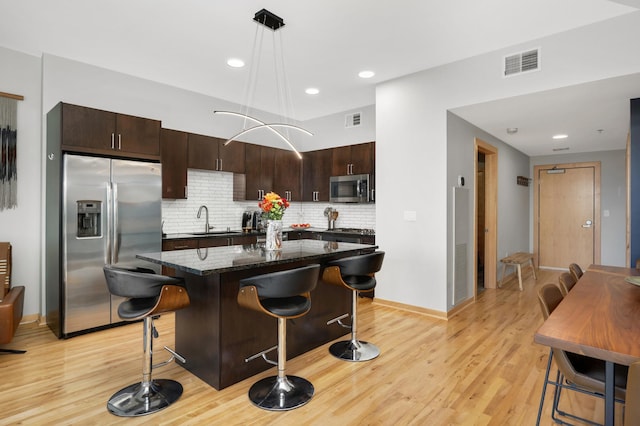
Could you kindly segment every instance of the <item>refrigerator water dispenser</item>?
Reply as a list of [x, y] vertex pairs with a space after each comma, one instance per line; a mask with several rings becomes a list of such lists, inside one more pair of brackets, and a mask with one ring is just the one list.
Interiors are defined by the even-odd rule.
[[77, 203], [77, 231], [76, 236], [79, 238], [98, 237], [102, 237], [101, 222], [101, 201], [93, 200], [79, 200]]

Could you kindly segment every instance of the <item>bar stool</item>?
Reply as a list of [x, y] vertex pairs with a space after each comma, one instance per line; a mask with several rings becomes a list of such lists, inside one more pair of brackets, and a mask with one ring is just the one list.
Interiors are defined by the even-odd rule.
[[[286, 320], [300, 317], [308, 313], [311, 307], [310, 292], [315, 288], [319, 275], [320, 265], [314, 264], [300, 268], [265, 274], [240, 280], [237, 300], [240, 306], [277, 318], [278, 322], [278, 345], [245, 359], [245, 362], [261, 357], [270, 364], [277, 365], [278, 375], [265, 378], [253, 384], [249, 391], [249, 398], [254, 405], [267, 410], [282, 411], [293, 409], [301, 406], [310, 401], [314, 394], [314, 387], [307, 379], [285, 374], [286, 360]], [[266, 353], [277, 348], [278, 363], [266, 359]]]
[[328, 321], [327, 325], [336, 322], [343, 327], [351, 329], [351, 340], [337, 342], [331, 345], [329, 350], [332, 355], [342, 360], [351, 361], [366, 361], [376, 358], [380, 352], [378, 347], [373, 344], [357, 339], [357, 305], [358, 293], [372, 291], [376, 285], [374, 274], [381, 269], [385, 252], [379, 251], [373, 253], [343, 258], [329, 262], [323, 273], [322, 280], [331, 284], [342, 286], [352, 291], [352, 306], [351, 325], [345, 325], [340, 320], [349, 314]]
[[154, 274], [152, 270], [140, 268], [133, 270], [106, 265], [103, 269], [109, 291], [114, 295], [129, 298], [118, 306], [118, 314], [121, 319], [128, 321], [143, 319], [143, 349], [144, 355], [142, 381], [126, 387], [115, 393], [108, 401], [107, 408], [114, 415], [126, 417], [147, 415], [165, 408], [177, 400], [183, 392], [182, 385], [174, 380], [164, 379], [152, 379], [152, 368], [163, 366], [177, 359], [184, 363], [185, 359], [166, 346], [164, 347], [172, 355], [168, 360], [153, 366], [153, 339], [158, 336], [152, 320], [160, 314], [174, 311], [188, 306], [190, 301], [182, 279]]

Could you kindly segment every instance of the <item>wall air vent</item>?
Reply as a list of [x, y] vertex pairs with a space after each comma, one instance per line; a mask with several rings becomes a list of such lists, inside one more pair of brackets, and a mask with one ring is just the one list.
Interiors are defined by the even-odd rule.
[[361, 114], [362, 113], [358, 112], [357, 113], [347, 114], [345, 117], [345, 126], [346, 128], [357, 127], [361, 125]]
[[539, 70], [539, 49], [535, 49], [506, 56], [504, 59], [504, 67], [503, 74], [505, 77], [522, 73], [527, 72], [535, 71]]

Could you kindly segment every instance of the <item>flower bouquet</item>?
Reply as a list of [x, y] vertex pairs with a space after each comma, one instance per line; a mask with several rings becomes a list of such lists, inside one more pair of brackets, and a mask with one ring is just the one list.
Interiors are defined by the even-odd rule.
[[281, 197], [277, 194], [273, 192], [269, 192], [264, 196], [262, 201], [258, 204], [263, 213], [262, 212], [263, 218], [270, 220], [282, 220], [285, 211], [290, 205], [287, 199]]
[[280, 250], [282, 246], [282, 218], [286, 209], [289, 207], [289, 203], [287, 199], [281, 197], [277, 194], [273, 192], [269, 192], [264, 197], [262, 201], [258, 204], [263, 213], [262, 214], [263, 218], [267, 219], [265, 249], [269, 251]]

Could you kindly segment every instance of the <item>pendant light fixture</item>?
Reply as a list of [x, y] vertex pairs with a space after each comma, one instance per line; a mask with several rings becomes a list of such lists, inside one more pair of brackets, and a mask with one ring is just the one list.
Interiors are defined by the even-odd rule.
[[[215, 110], [213, 114], [234, 116], [244, 119], [243, 130], [229, 138], [223, 145], [231, 143], [244, 135], [255, 130], [264, 129], [268, 130], [285, 142], [301, 160], [301, 155], [291, 142], [288, 133], [289, 129], [296, 130], [312, 137], [312, 133], [298, 126], [285, 122], [292, 112], [290, 107], [292, 103], [285, 71], [282, 47], [282, 38], [278, 36], [278, 30], [285, 25], [284, 20], [266, 9], [262, 9], [256, 13], [253, 19], [257, 23], [252, 54], [248, 83], [245, 89], [245, 97], [243, 106], [239, 112]], [[260, 53], [265, 30], [270, 30], [273, 34], [274, 58], [276, 81], [277, 99], [283, 115], [283, 123], [267, 123], [250, 115], [250, 107], [253, 101], [260, 63]], [[277, 37], [279, 43], [275, 42]]]

